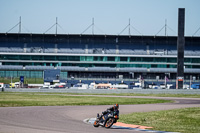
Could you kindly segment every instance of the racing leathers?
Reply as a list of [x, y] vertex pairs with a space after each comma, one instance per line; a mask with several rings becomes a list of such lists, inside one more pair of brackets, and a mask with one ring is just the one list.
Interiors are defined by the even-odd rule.
[[99, 117], [99, 121], [100, 119], [103, 123], [103, 120], [101, 119], [103, 115], [104, 115], [110, 112], [114, 112], [114, 116], [115, 114], [119, 114], [118, 106], [117, 109], [114, 105], [113, 107], [107, 108], [107, 110], [102, 112], [101, 116]]

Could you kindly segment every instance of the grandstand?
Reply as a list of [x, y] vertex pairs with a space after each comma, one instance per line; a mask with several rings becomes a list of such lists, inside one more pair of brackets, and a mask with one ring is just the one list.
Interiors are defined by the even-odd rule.
[[[141, 76], [145, 79], [156, 79], [159, 75], [159, 79], [164, 79], [167, 74], [170, 79], [176, 79], [177, 67], [177, 37], [173, 36], [147, 36], [113, 35], [85, 35], [63, 34], [33, 34], [11, 33], [0, 33], [0, 77], [23, 76], [28, 77], [39, 77], [43, 76], [43, 71], [49, 69], [61, 69], [61, 78], [66, 80], [72, 78], [76, 79], [86, 78], [92, 81], [95, 79], [100, 79], [104, 78], [113, 80], [122, 77], [123, 80], [128, 79], [130, 80], [139, 78]], [[185, 79], [189, 79], [191, 75], [197, 79], [199, 79], [200, 74], [200, 37], [185, 37], [184, 66]], [[39, 73], [37, 75], [32, 73]]]

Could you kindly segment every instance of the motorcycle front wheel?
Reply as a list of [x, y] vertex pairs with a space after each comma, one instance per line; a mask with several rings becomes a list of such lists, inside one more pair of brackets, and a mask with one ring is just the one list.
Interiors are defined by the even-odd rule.
[[99, 127], [99, 124], [97, 120], [96, 119], [93, 125], [95, 127]]
[[109, 128], [113, 125], [114, 121], [114, 118], [110, 118], [106, 121], [105, 126], [105, 128]]

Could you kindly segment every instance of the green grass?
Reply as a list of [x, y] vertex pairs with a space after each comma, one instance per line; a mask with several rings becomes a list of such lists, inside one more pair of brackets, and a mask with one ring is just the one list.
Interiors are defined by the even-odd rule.
[[153, 130], [166, 131], [176, 132], [187, 133], [199, 133], [200, 131], [200, 108], [186, 108], [184, 109], [169, 110], [163, 111], [158, 111], [143, 113], [135, 113], [123, 115], [120, 115], [120, 117], [119, 121], [122, 122], [129, 124], [141, 125], [153, 127]]
[[[165, 94], [167, 93], [161, 94], [147, 94], [133, 93], [126, 93], [114, 94], [116, 93], [108, 94], [96, 94], [92, 93], [94, 94], [90, 93], [66, 93], [64, 94], [73, 95], [104, 95], [119, 96], [145, 96], [160, 97], [177, 97], [192, 98], [200, 98], [200, 94]], [[59, 92], [58, 94], [60, 94]]]
[[6, 107], [25, 106], [55, 106], [74, 105], [112, 105], [116, 103], [121, 104], [151, 104], [156, 103], [173, 102], [171, 101], [162, 100], [154, 99], [129, 98], [109, 97], [105, 97], [85, 96], [71, 96], [67, 94], [56, 94], [50, 93], [52, 94], [40, 93], [19, 93], [5, 92], [1, 92], [0, 95], [0, 107]]
[[200, 94], [166, 94], [168, 93], [160, 94], [141, 94], [137, 93], [139, 94], [133, 93], [122, 93], [120, 94], [113, 94], [111, 95], [122, 96], [147, 96], [162, 97], [178, 97], [193, 98], [200, 98]]
[[[25, 78], [24, 80], [24, 84], [43, 84], [44, 82], [43, 78]], [[0, 78], [0, 82], [7, 84], [11, 83], [11, 78]], [[19, 82], [19, 78], [12, 78], [12, 82], [14, 83], [15, 82]]]

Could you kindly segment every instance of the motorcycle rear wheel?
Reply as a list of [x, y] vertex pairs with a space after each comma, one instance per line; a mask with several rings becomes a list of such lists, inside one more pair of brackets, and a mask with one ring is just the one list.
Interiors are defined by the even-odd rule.
[[106, 121], [105, 126], [105, 128], [109, 128], [113, 125], [114, 121], [114, 118], [110, 118]]

